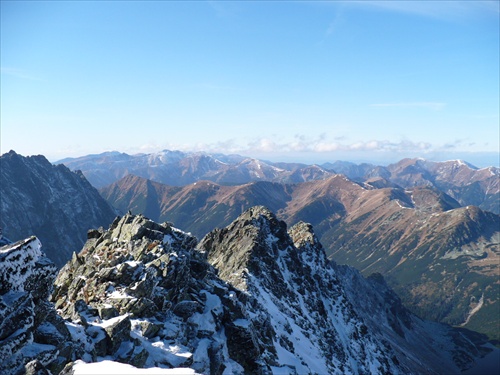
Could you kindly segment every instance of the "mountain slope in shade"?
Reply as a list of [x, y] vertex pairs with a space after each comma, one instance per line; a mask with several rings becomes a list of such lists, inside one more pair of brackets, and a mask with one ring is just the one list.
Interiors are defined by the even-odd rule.
[[109, 224], [115, 216], [114, 210], [89, 183], [81, 173], [71, 171], [63, 165], [55, 166], [42, 156], [23, 157], [12, 151], [0, 156], [0, 208], [1, 212], [0, 225], [3, 229], [3, 234], [11, 240], [15, 241], [36, 234], [44, 244], [44, 250], [48, 257], [60, 268], [71, 256], [72, 252], [80, 249], [85, 240], [87, 230], [91, 228]]
[[338, 225], [323, 233], [322, 240], [328, 244], [328, 255], [339, 263], [353, 265], [367, 275], [373, 272], [380, 272], [386, 277], [389, 283], [403, 299], [404, 303], [420, 315], [432, 319], [466, 327], [487, 333], [493, 338], [498, 339], [499, 307], [498, 295], [500, 291], [497, 279], [500, 256], [500, 216], [472, 206], [458, 208], [450, 198], [426, 188], [416, 188], [405, 192], [389, 189], [381, 189], [377, 197], [370, 193], [362, 194], [358, 202]]
[[[153, 207], [160, 207], [160, 216], [156, 216], [154, 211], [141, 211], [156, 220], [172, 220], [176, 225], [183, 226], [200, 238], [206, 234], [209, 227], [224, 227], [246, 209], [256, 204], [269, 205], [289, 226], [301, 220], [312, 223], [329, 256], [342, 264], [349, 264], [362, 270], [366, 276], [375, 271], [386, 275], [390, 285], [402, 295], [405, 304], [426, 318], [469, 327], [497, 338], [498, 284], [493, 280], [499, 264], [499, 216], [473, 206], [463, 207], [451, 197], [432, 187], [420, 186], [405, 190], [375, 178], [366, 183], [357, 183], [340, 174], [327, 179], [291, 185], [266, 182], [253, 183], [240, 186], [222, 186], [207, 182], [201, 182], [184, 187], [170, 187], [133, 177], [128, 177], [102, 190], [103, 196], [123, 211], [136, 207], [138, 201]], [[140, 195], [128, 204], [121, 194], [133, 191], [148, 184], [155, 187], [155, 192], [146, 196]]]

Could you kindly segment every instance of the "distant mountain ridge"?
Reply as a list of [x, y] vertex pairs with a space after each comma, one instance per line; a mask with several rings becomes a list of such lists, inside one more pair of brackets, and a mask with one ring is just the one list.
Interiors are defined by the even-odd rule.
[[201, 180], [207, 180], [226, 185], [234, 185], [247, 183], [253, 181], [268, 181], [299, 182], [311, 179], [317, 179], [326, 177], [332, 174], [319, 166], [293, 163], [272, 163], [238, 155], [211, 154], [202, 152], [190, 153], [165, 150], [159, 153], [130, 155], [116, 152], [109, 152], [77, 158], [64, 159], [57, 162], [65, 165], [74, 170], [81, 170], [87, 178], [95, 187], [100, 188], [110, 184], [129, 174], [135, 175], [153, 180], [162, 183], [177, 186], [185, 185]]
[[485, 210], [500, 214], [500, 168], [490, 167], [480, 169], [466, 162], [459, 160], [440, 162], [434, 162], [419, 158], [413, 159], [405, 159], [387, 166], [378, 166], [366, 163], [358, 165], [353, 163], [340, 161], [318, 165], [310, 165], [298, 163], [275, 163], [237, 155], [212, 154], [203, 152], [187, 153], [176, 151], [165, 150], [157, 153], [129, 155], [124, 153], [110, 152], [76, 158], [63, 159], [57, 162], [64, 164], [72, 170], [80, 170], [95, 188], [102, 188], [130, 174], [172, 186], [182, 186], [203, 180], [211, 181], [221, 185], [239, 185], [259, 181], [266, 181], [286, 183], [296, 183], [326, 179], [338, 173], [343, 174], [353, 181], [362, 182], [386, 180], [385, 184], [389, 183], [406, 188], [417, 186], [432, 186], [455, 198], [462, 206], [475, 205]]
[[[500, 259], [500, 216], [473, 206], [463, 207], [454, 199], [432, 186], [417, 186], [405, 189], [378, 179], [362, 183], [353, 181], [342, 175], [334, 175], [328, 179], [291, 184], [262, 181], [236, 186], [222, 186], [209, 181], [201, 181], [182, 187], [167, 186], [135, 176], [129, 176], [99, 191], [109, 202], [122, 211], [131, 210], [135, 213], [142, 213], [158, 221], [168, 220], [202, 238], [211, 228], [226, 226], [246, 209], [258, 204], [267, 206], [290, 225], [303, 221], [311, 223], [330, 257], [340, 263], [354, 266], [368, 274], [378, 272], [386, 275], [391, 286], [402, 295], [405, 303], [423, 316], [457, 325], [462, 324], [489, 334], [498, 334], [495, 326], [500, 321], [496, 315], [499, 289], [495, 279]], [[483, 303], [476, 309], [483, 295]]]
[[42, 155], [26, 157], [11, 151], [0, 156], [0, 224], [6, 237], [13, 241], [23, 239], [33, 234], [37, 235], [43, 242], [45, 254], [60, 268], [67, 260], [71, 258], [71, 254], [81, 248], [84, 243], [87, 231], [91, 228], [110, 225], [115, 216], [115, 210], [100, 196], [98, 192], [85, 178], [81, 172], [73, 172], [63, 165], [53, 165]]

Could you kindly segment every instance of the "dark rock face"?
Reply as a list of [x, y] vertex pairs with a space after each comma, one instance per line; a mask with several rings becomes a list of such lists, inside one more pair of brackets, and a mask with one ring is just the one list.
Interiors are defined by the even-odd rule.
[[1, 212], [0, 225], [3, 229], [3, 234], [12, 240], [24, 239], [34, 234], [38, 236], [43, 244], [45, 253], [58, 267], [62, 267], [70, 258], [72, 252], [77, 251], [83, 246], [87, 230], [104, 225], [108, 226], [115, 216], [114, 210], [110, 206], [88, 182], [80, 172], [72, 172], [66, 167], [62, 165], [53, 166], [44, 156], [23, 157], [12, 151], [0, 156], [0, 208]]
[[37, 237], [33, 237], [0, 248], [0, 368], [7, 373], [12, 374], [30, 373], [35, 374], [48, 374], [47, 369], [56, 374], [71, 359], [72, 347], [69, 332], [64, 323], [62, 318], [57, 315], [53, 305], [47, 301], [52, 289], [52, 283], [56, 275], [56, 268], [54, 264], [44, 257], [40, 250], [41, 245]]

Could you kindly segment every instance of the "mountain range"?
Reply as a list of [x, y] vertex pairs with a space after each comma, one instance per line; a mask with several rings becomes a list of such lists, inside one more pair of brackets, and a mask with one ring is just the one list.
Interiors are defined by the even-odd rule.
[[251, 182], [264, 181], [287, 183], [296, 183], [326, 179], [335, 174], [342, 174], [355, 182], [365, 182], [383, 179], [403, 188], [418, 186], [429, 186], [434, 187], [457, 200], [462, 206], [473, 205], [500, 215], [500, 168], [490, 167], [480, 169], [466, 162], [459, 160], [440, 162], [434, 162], [421, 159], [405, 159], [387, 166], [378, 166], [366, 163], [358, 165], [348, 162], [339, 161], [320, 165], [311, 165], [296, 163], [275, 163], [237, 155], [212, 154], [199, 152], [193, 153], [166, 150], [158, 153], [129, 155], [118, 151], [61, 160], [57, 162], [65, 165], [72, 170], [81, 170], [91, 184], [97, 188], [102, 188], [130, 174], [172, 186], [183, 186], [202, 180], [211, 181], [221, 185], [239, 185]]
[[463, 325], [488, 334], [493, 339], [499, 339], [498, 329], [499, 289], [496, 281], [500, 254], [500, 216], [473, 206], [462, 207], [455, 199], [431, 186], [416, 186], [412, 188], [402, 188], [379, 178], [363, 183], [355, 182], [342, 175], [334, 175], [326, 179], [294, 184], [285, 184], [273, 182], [256, 182], [234, 186], [219, 185], [209, 181], [200, 181], [183, 187], [166, 185], [130, 175], [100, 190], [103, 197], [118, 210], [142, 213], [155, 220], [170, 221], [201, 238], [213, 228], [227, 225], [246, 209], [255, 205], [263, 205], [276, 212], [279, 217], [290, 225], [303, 221], [312, 223], [329, 257], [341, 264], [348, 264], [358, 268], [366, 275], [376, 272], [382, 273], [390, 284], [401, 296], [405, 304], [423, 317], [457, 325]]
[[[12, 151], [0, 158], [1, 185], [0, 196], [3, 234], [15, 241], [35, 234], [40, 237], [49, 258], [56, 262], [57, 268], [62, 267], [83, 244], [86, 232], [91, 228], [105, 227], [114, 219], [116, 210], [123, 212], [141, 213], [167, 227], [181, 227], [202, 239], [215, 229], [228, 226], [250, 207], [265, 205], [290, 227], [301, 221], [311, 223], [327, 257], [341, 264], [351, 264], [376, 283], [369, 288], [382, 290], [381, 273], [389, 285], [387, 293], [396, 296], [389, 288], [393, 288], [401, 298], [399, 303], [420, 316], [485, 333], [492, 339], [499, 340], [499, 288], [498, 279], [500, 224], [499, 215], [471, 204], [466, 206], [458, 195], [452, 196], [445, 191], [446, 186], [459, 192], [461, 186], [476, 192], [483, 205], [489, 198], [493, 207], [498, 203], [498, 173], [496, 168], [476, 169], [461, 161], [437, 163], [416, 159], [407, 159], [388, 167], [374, 167], [337, 162], [336, 169], [344, 166], [351, 177], [333, 172], [328, 165], [322, 167], [299, 164], [276, 164], [270, 169], [288, 171], [287, 176], [273, 180], [272, 176], [263, 174], [256, 181], [239, 184], [222, 184], [200, 179], [183, 186], [170, 186], [140, 177], [129, 175], [97, 191], [79, 170], [72, 172], [63, 165], [53, 165], [42, 156], [24, 157]], [[245, 165], [241, 156], [218, 156], [227, 164]], [[350, 268], [335, 266], [338, 274], [354, 275]], [[100, 229], [87, 233], [89, 240], [106, 232]], [[249, 159], [248, 165], [259, 165], [261, 169], [266, 169], [261, 161]], [[246, 289], [235, 280], [224, 280], [239, 289]], [[0, 246], [10, 242], [0, 235]], [[240, 176], [258, 176], [247, 171]], [[200, 170], [193, 161], [191, 171]], [[177, 153], [177, 157], [182, 161], [185, 154]], [[370, 302], [371, 315], [376, 302]], [[193, 178], [188, 170], [184, 177]], [[207, 261], [217, 264], [209, 255]], [[54, 316], [54, 325], [61, 327]], [[217, 265], [218, 272], [225, 267]], [[351, 298], [353, 304], [361, 302]], [[426, 168], [435, 172], [423, 172]]]
[[246, 211], [228, 226], [211, 232], [199, 243], [194, 237], [166, 223], [158, 224], [140, 215], [127, 215], [116, 218], [107, 231], [101, 228], [88, 231], [86, 244], [55, 276], [56, 268], [41, 252], [39, 239], [32, 237], [0, 248], [0, 367], [9, 374], [63, 374], [102, 373], [104, 368], [133, 373], [139, 368], [146, 368], [144, 373], [227, 374], [390, 374], [459, 374], [466, 370], [473, 371], [479, 359], [498, 354], [498, 350], [487, 346], [484, 337], [469, 331], [423, 320], [410, 313], [378, 273], [365, 280], [354, 268], [337, 265], [329, 261], [310, 224], [301, 222], [289, 228], [265, 207], [255, 206]]

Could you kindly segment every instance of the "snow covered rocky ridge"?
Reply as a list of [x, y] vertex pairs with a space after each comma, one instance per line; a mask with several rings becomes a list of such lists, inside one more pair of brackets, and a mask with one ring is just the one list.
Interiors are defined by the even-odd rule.
[[329, 263], [309, 224], [301, 223], [289, 228], [265, 207], [254, 207], [245, 212], [226, 228], [213, 231], [198, 244], [195, 238], [165, 223], [157, 224], [142, 216], [126, 215], [115, 220], [108, 230], [90, 230], [83, 250], [64, 266], [55, 280], [50, 304], [47, 300], [56, 268], [42, 256], [39, 242], [35, 237], [0, 249], [0, 367], [13, 374], [34, 371], [68, 374], [89, 371], [96, 361], [107, 367], [112, 360], [140, 368], [182, 369], [186, 373], [217, 374], [346, 374], [459, 373], [481, 355], [480, 350], [463, 332], [444, 325], [422, 321], [409, 313], [380, 277], [365, 279], [355, 270]]

